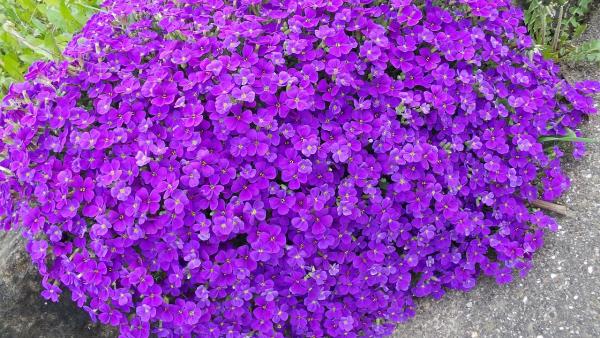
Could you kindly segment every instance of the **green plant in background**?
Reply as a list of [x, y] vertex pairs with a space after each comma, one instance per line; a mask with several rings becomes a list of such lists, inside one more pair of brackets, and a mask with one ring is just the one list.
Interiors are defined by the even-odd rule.
[[11, 82], [21, 81], [26, 70], [32, 62], [41, 59], [60, 59], [62, 51], [72, 36], [95, 12], [101, 0], [0, 0], [0, 98], [3, 97]]
[[575, 60], [582, 60], [596, 62], [600, 62], [600, 40], [594, 40], [576, 47], [566, 56], [570, 59]]
[[532, 37], [545, 57], [557, 60], [566, 59], [580, 61], [600, 61], [600, 40], [596, 40], [577, 46], [572, 42], [585, 31], [587, 25], [583, 23], [591, 10], [594, 0], [526, 0], [520, 2], [524, 4], [525, 14], [525, 22]]

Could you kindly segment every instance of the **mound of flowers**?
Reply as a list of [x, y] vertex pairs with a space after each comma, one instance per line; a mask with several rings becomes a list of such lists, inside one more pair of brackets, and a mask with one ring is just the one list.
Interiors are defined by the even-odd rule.
[[[560, 78], [557, 67], [534, 52], [519, 11], [506, 0], [410, 1], [351, 0], [264, 1], [178, 0], [108, 1], [68, 46], [63, 61], [34, 63], [22, 84], [14, 84], [2, 104], [0, 118], [0, 222], [5, 229], [20, 229], [28, 239], [28, 250], [43, 279], [43, 297], [56, 302], [64, 291], [95, 320], [118, 327], [122, 337], [180, 337], [386, 336], [396, 324], [414, 315], [414, 297], [442, 297], [447, 289], [471, 290], [483, 274], [505, 283], [529, 270], [533, 253], [542, 246], [544, 233], [557, 227], [554, 219], [531, 206], [535, 200], [555, 201], [570, 184], [559, 163], [563, 153], [555, 140], [578, 135], [577, 126], [595, 109], [590, 95], [600, 88], [596, 82], [569, 84]], [[575, 158], [583, 154], [583, 143], [574, 142]]]

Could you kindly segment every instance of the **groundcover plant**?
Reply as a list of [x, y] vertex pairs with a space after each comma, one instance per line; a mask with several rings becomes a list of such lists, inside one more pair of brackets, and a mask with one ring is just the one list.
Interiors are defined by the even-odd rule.
[[0, 119], [0, 222], [4, 228], [21, 230], [28, 239], [28, 250], [43, 279], [43, 297], [56, 302], [64, 289], [93, 319], [119, 328], [122, 337], [183, 337], [384, 336], [392, 333], [396, 324], [414, 315], [414, 297], [442, 297], [446, 289], [471, 290], [482, 274], [504, 283], [529, 270], [533, 253], [542, 245], [544, 233], [557, 227], [555, 220], [530, 205], [537, 200], [554, 201], [570, 185], [559, 164], [564, 152], [557, 145], [573, 140], [573, 155], [580, 157], [584, 149], [577, 127], [595, 109], [590, 95], [600, 88], [596, 82], [569, 84], [560, 78], [557, 66], [531, 51], [521, 11], [505, 0], [413, 1], [409, 0], [207, 1], [109, 0], [67, 47], [65, 62], [36, 62], [25, 76], [26, 82], [12, 85], [2, 104]]

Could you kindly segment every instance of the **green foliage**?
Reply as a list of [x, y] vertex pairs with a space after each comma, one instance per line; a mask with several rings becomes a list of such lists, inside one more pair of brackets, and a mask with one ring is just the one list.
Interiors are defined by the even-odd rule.
[[576, 47], [568, 54], [565, 56], [569, 59], [576, 60], [580, 60], [594, 62], [600, 62], [600, 40], [594, 40], [589, 42], [588, 42]]
[[592, 7], [594, 0], [524, 0], [525, 16], [525, 22], [530, 33], [544, 56], [548, 58], [552, 58], [556, 60], [564, 59], [594, 61], [600, 61], [600, 41], [593, 41], [580, 46], [574, 45], [572, 41], [578, 37], [585, 31], [586, 27], [584, 23]]
[[60, 59], [62, 51], [74, 33], [78, 31], [94, 12], [101, 1], [97, 0], [0, 0], [0, 98], [3, 97], [10, 83], [22, 80], [24, 74], [31, 63], [40, 59]]

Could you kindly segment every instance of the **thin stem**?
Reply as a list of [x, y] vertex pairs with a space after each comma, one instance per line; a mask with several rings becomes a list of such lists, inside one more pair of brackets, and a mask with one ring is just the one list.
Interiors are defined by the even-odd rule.
[[555, 51], [557, 50], [560, 35], [561, 31], [562, 22], [564, 13], [564, 5], [561, 5], [560, 9], [559, 10], [558, 20], [553, 40], [552, 45], [552, 50]]
[[0, 167], [0, 172], [2, 172], [9, 176], [14, 176], [14, 173], [9, 169], [5, 167], [1, 166]]
[[92, 10], [100, 12], [107, 13], [109, 12], [105, 10], [100, 8], [89, 5], [83, 3], [77, 2], [74, 3], [85, 8]]
[[551, 211], [564, 216], [567, 216], [567, 207], [546, 201], [540, 200], [535, 200], [531, 202], [532, 205], [541, 209], [543, 209]]
[[70, 255], [68, 258], [71, 262], [72, 260], [76, 254], [80, 252], [80, 248], [76, 248]]
[[542, 21], [541, 36], [540, 43], [543, 47], [545, 45], [546, 35], [546, 27], [547, 9], [545, 8], [543, 9], [546, 9], [543, 14], [541, 19]]

